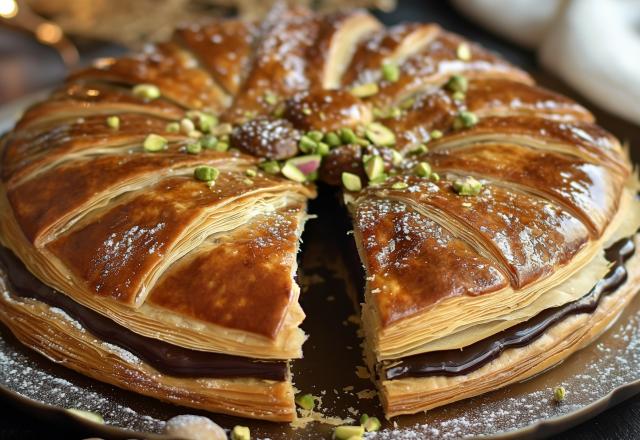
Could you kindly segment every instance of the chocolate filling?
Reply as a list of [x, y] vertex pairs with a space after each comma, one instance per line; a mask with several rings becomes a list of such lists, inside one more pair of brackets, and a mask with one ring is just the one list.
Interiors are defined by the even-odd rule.
[[283, 361], [264, 361], [229, 355], [192, 350], [140, 335], [118, 324], [45, 285], [27, 270], [21, 261], [8, 249], [0, 246], [0, 264], [7, 274], [11, 293], [24, 298], [32, 298], [62, 310], [78, 322], [87, 330], [100, 339], [129, 351], [162, 373], [175, 377], [240, 378], [254, 378], [278, 381], [285, 381], [287, 374], [287, 363]]
[[607, 275], [602, 279], [582, 298], [558, 307], [548, 309], [528, 320], [475, 343], [462, 349], [443, 350], [420, 354], [378, 364], [378, 375], [388, 380], [412, 377], [441, 376], [453, 376], [467, 374], [481, 367], [497, 357], [506, 349], [526, 346], [542, 335], [547, 329], [571, 315], [594, 312], [598, 306], [602, 297], [613, 292], [627, 280], [627, 271], [624, 264], [635, 252], [634, 238], [623, 238], [605, 250], [605, 256], [613, 265]]

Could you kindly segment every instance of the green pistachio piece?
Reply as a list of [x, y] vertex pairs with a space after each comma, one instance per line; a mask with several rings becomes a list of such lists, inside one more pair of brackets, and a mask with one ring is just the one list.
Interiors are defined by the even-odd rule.
[[426, 178], [430, 177], [432, 170], [431, 171], [431, 166], [426, 162], [419, 162], [414, 169], [414, 173], [418, 176], [421, 177]]
[[232, 430], [231, 435], [231, 440], [250, 440], [251, 437], [249, 428], [245, 426], [236, 425]]
[[273, 106], [277, 104], [279, 99], [278, 100], [278, 96], [274, 93], [270, 91], [266, 91], [263, 97], [265, 102], [266, 103]]
[[316, 153], [322, 156], [325, 156], [329, 154], [330, 150], [330, 146], [326, 143], [322, 142], [318, 142], [317, 146]]
[[349, 128], [342, 128], [339, 134], [343, 144], [352, 144], [356, 142], [357, 138], [357, 137], [353, 130]]
[[214, 149], [219, 152], [224, 152], [228, 150], [229, 150], [229, 143], [224, 141], [218, 141]]
[[257, 176], [257, 172], [256, 169], [252, 168], [250, 168], [245, 171], [245, 175], [248, 177], [255, 177]]
[[360, 425], [356, 426], [339, 426], [334, 429], [334, 436], [336, 440], [348, 440], [352, 437], [356, 436], [357, 437], [361, 437], [364, 433], [364, 427]]
[[424, 144], [419, 144], [411, 149], [410, 151], [409, 149], [409, 154], [414, 155], [418, 155], [423, 154], [429, 151], [428, 147]]
[[325, 143], [329, 145], [331, 148], [339, 146], [342, 142], [339, 135], [334, 132], [330, 132], [325, 135], [323, 139]]
[[367, 432], [374, 432], [379, 431], [381, 427], [381, 423], [379, 419], [376, 417], [368, 417], [363, 424], [364, 427]]
[[298, 146], [301, 152], [306, 153], [311, 153], [315, 152], [318, 146], [316, 141], [315, 141], [310, 137], [306, 135], [303, 135], [300, 140], [298, 144]]
[[383, 64], [382, 69], [382, 75], [383, 79], [389, 82], [395, 82], [399, 79], [400, 71], [397, 64], [389, 62]]
[[165, 130], [167, 132], [173, 133], [177, 133], [180, 132], [180, 124], [177, 122], [171, 122], [166, 125]]
[[361, 98], [364, 98], [372, 96], [378, 93], [379, 89], [378, 85], [373, 82], [365, 83], [354, 87], [350, 89], [350, 93], [354, 96]]
[[435, 129], [430, 132], [430, 138], [435, 140], [436, 139], [442, 138], [443, 134], [442, 131]]
[[259, 166], [262, 170], [269, 174], [270, 174], [274, 175], [279, 173], [280, 171], [280, 166], [278, 162], [274, 160], [268, 160], [270, 161], [265, 161], [260, 163]]
[[365, 131], [365, 135], [374, 145], [383, 146], [390, 146], [395, 144], [396, 140], [394, 133], [390, 129], [379, 123], [374, 122], [367, 125]]
[[369, 418], [369, 416], [365, 413], [361, 415], [360, 420], [360, 424], [364, 426], [364, 425]]
[[380, 177], [384, 172], [384, 161], [380, 156], [376, 155], [367, 159], [364, 163], [364, 168], [369, 180], [374, 180]]
[[561, 402], [565, 399], [566, 395], [566, 391], [564, 387], [562, 386], [558, 386], [556, 387], [555, 387], [553, 392], [554, 394], [554, 399], [557, 403]]
[[436, 172], [432, 172], [430, 176], [430, 179], [435, 182], [439, 182], [440, 181], [440, 177], [438, 173]]
[[158, 152], [163, 150], [167, 148], [168, 142], [165, 138], [156, 134], [149, 134], [145, 139], [143, 145], [144, 150], [148, 152]]
[[73, 415], [98, 424], [104, 424], [104, 420], [102, 416], [96, 413], [84, 410], [72, 408], [68, 408], [70, 409], [66, 409], [67, 412]]
[[468, 43], [462, 42], [464, 43], [459, 44], [456, 51], [457, 58], [464, 61], [468, 61], [470, 60], [472, 55], [471, 53], [471, 49]]
[[466, 93], [468, 86], [468, 82], [467, 78], [461, 75], [455, 75], [451, 76], [445, 86], [449, 91], [453, 92], [457, 92]]
[[209, 133], [218, 123], [218, 118], [214, 115], [206, 113], [200, 112], [198, 120], [198, 127], [201, 131], [205, 133]]
[[462, 92], [455, 92], [452, 95], [452, 99], [453, 97], [454, 101], [461, 102], [465, 100], [466, 99], [466, 95]]
[[408, 188], [409, 185], [405, 182], [400, 181], [393, 183], [391, 186], [392, 189], [397, 190], [402, 190]]
[[120, 118], [117, 116], [110, 116], [106, 118], [106, 123], [109, 128], [116, 130], [118, 130], [120, 126]]
[[304, 183], [307, 179], [305, 174], [295, 165], [292, 163], [288, 162], [282, 167], [281, 172], [284, 176], [290, 180], [300, 183]]
[[460, 179], [456, 179], [453, 183], [453, 188], [455, 192], [459, 195], [464, 196], [474, 196], [478, 195], [481, 191], [483, 187], [482, 183], [470, 176], [468, 176]]
[[209, 135], [204, 135], [200, 140], [200, 142], [203, 148], [208, 149], [215, 149], [218, 142], [218, 140], [215, 136], [211, 135], [207, 134]]
[[191, 119], [187, 118], [183, 118], [180, 122], [180, 128], [182, 132], [187, 134], [191, 132], [195, 131], [196, 128], [194, 123]]
[[415, 103], [415, 99], [413, 96], [402, 101], [399, 106], [401, 110], [407, 110], [411, 108]]
[[295, 401], [298, 406], [306, 410], [313, 410], [315, 405], [315, 397], [310, 394], [305, 394], [297, 397], [296, 397]]
[[199, 154], [202, 150], [202, 146], [201, 142], [197, 141], [193, 142], [189, 142], [191, 143], [187, 144], [186, 149], [189, 154]]
[[198, 180], [206, 182], [211, 182], [216, 180], [220, 173], [218, 169], [210, 166], [197, 166], [194, 171], [194, 177]]
[[324, 135], [322, 132], [315, 130], [313, 130], [306, 133], [306, 136], [312, 139], [313, 141], [318, 142], [322, 141]]
[[392, 158], [392, 163], [394, 166], [398, 166], [399, 165], [403, 162], [404, 158], [402, 154], [399, 151], [395, 150], [391, 150]]
[[356, 144], [362, 146], [367, 146], [371, 143], [370, 142], [368, 139], [360, 137], [357, 137], [355, 141]]
[[343, 185], [348, 191], [356, 192], [362, 190], [362, 185], [361, 180], [359, 176], [355, 174], [347, 172], [342, 172], [341, 178]]
[[386, 181], [389, 177], [389, 175], [385, 173], [383, 173], [373, 179], [369, 180], [369, 184], [372, 185], [377, 185], [382, 183]]
[[138, 97], [151, 100], [159, 98], [161, 95], [160, 89], [156, 86], [152, 84], [139, 84], [134, 86], [132, 90], [133, 94]]
[[457, 130], [464, 128], [470, 128], [476, 125], [479, 121], [478, 117], [474, 113], [467, 111], [461, 111], [454, 120], [453, 124], [453, 128]]

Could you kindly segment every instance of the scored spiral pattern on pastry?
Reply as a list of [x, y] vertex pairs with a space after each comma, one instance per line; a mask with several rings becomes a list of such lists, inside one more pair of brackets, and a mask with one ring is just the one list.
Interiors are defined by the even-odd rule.
[[[304, 335], [298, 326], [304, 317], [293, 277], [298, 238], [305, 215], [305, 201], [316, 195], [311, 183], [300, 183], [261, 170], [256, 151], [268, 159], [287, 160], [303, 134], [315, 130], [327, 133], [350, 127], [357, 132], [375, 120], [395, 134], [395, 145], [354, 144], [331, 146], [318, 170], [319, 179], [335, 186], [346, 171], [367, 180], [363, 159], [380, 154], [388, 179], [347, 195], [361, 255], [369, 276], [365, 324], [376, 361], [419, 352], [422, 346], [451, 330], [434, 315], [430, 336], [400, 348], [391, 329], [387, 346], [382, 336], [372, 334], [460, 296], [505, 295], [569, 278], [599, 251], [622, 205], [631, 166], [617, 139], [595, 124], [592, 114], [571, 100], [536, 86], [529, 75], [486, 50], [432, 24], [407, 24], [385, 28], [363, 11], [318, 15], [305, 9], [276, 7], [263, 22], [215, 21], [181, 27], [170, 42], [149, 45], [140, 53], [101, 61], [74, 74], [46, 100], [31, 107], [2, 141], [2, 240], [37, 277], [86, 306], [143, 335], [190, 348], [263, 359], [300, 358]], [[197, 111], [217, 115], [221, 135], [240, 140], [230, 151], [187, 151], [197, 134], [168, 128]], [[483, 185], [477, 197], [463, 197], [453, 190], [454, 180], [470, 175]], [[193, 178], [195, 166], [215, 166], [221, 173], [212, 186]], [[146, 152], [142, 145], [149, 134], [161, 135], [168, 143], [162, 152]], [[462, 75], [469, 84], [461, 97], [445, 86], [453, 75]], [[134, 85], [156, 85], [161, 95], [151, 100], [132, 92]], [[415, 166], [424, 161], [430, 165], [432, 178], [414, 175]], [[375, 85], [374, 92], [358, 98], [357, 87]], [[397, 77], [385, 77], [384, 65], [394, 66]], [[116, 129], [104, 121], [114, 115], [119, 119]], [[463, 112], [473, 117], [469, 124], [459, 122]], [[241, 144], [248, 136], [258, 143]]]

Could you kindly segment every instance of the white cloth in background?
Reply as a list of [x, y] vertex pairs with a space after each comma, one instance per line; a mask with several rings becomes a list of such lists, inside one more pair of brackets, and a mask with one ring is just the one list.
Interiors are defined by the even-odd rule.
[[523, 46], [537, 50], [539, 59], [544, 66], [559, 76], [581, 93], [603, 108], [640, 125], [640, 0], [452, 0], [456, 7], [466, 15], [483, 26]]

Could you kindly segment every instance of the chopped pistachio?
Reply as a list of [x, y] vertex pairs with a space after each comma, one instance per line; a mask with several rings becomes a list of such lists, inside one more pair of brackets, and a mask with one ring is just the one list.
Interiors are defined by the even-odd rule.
[[254, 181], [248, 178], [244, 178], [246, 179], [243, 179], [243, 183], [245, 183], [247, 185], [253, 185]]
[[305, 174], [296, 166], [292, 163], [286, 162], [284, 166], [282, 167], [281, 172], [288, 179], [299, 183], [303, 183], [307, 180]]
[[286, 109], [286, 104], [283, 102], [279, 102], [275, 107], [272, 112], [272, 115], [276, 118], [280, 118], [283, 116]]
[[357, 137], [355, 141], [356, 144], [362, 146], [367, 146], [371, 143], [370, 142], [367, 138]]
[[216, 136], [221, 136], [230, 134], [233, 130], [233, 126], [229, 123], [223, 123], [218, 125], [210, 132], [213, 134], [218, 135]]
[[390, 146], [395, 144], [396, 140], [394, 133], [390, 129], [379, 123], [374, 122], [369, 124], [366, 128], [365, 135], [373, 144], [380, 146]]
[[109, 128], [116, 130], [118, 130], [120, 126], [120, 120], [118, 116], [110, 116], [106, 118], [106, 123]]
[[360, 425], [356, 426], [339, 426], [334, 429], [334, 436], [336, 440], [348, 440], [352, 437], [356, 436], [357, 437], [361, 437], [364, 433], [364, 427]]
[[457, 58], [461, 59], [459, 60], [467, 61], [471, 59], [471, 49], [468, 43], [462, 42], [464, 43], [459, 44], [456, 51]]
[[437, 139], [442, 138], [443, 134], [442, 131], [435, 129], [430, 132], [430, 138], [433, 139]]
[[432, 170], [431, 171], [431, 166], [426, 162], [419, 162], [414, 169], [415, 174], [420, 177], [426, 178], [430, 177]]
[[183, 118], [180, 122], [180, 128], [182, 132], [187, 134], [194, 131], [196, 127], [194, 123], [191, 119], [187, 118]]
[[398, 190], [402, 190], [408, 188], [409, 185], [405, 182], [400, 181], [393, 183], [391, 186], [392, 189]]
[[203, 148], [208, 149], [215, 149], [218, 142], [218, 140], [215, 136], [211, 135], [207, 134], [209, 135], [204, 135], [200, 140], [200, 142]]
[[374, 432], [379, 431], [381, 427], [381, 423], [379, 419], [376, 417], [368, 417], [363, 424], [364, 427], [367, 432]]
[[280, 166], [278, 162], [274, 160], [270, 160], [259, 163], [259, 166], [262, 170], [269, 174], [274, 174], [274, 175], [280, 172]]
[[166, 125], [165, 130], [167, 132], [173, 133], [177, 133], [180, 132], [180, 124], [177, 122], [171, 122]]
[[249, 428], [245, 426], [236, 425], [232, 430], [231, 435], [231, 440], [250, 440], [251, 437]]
[[455, 192], [462, 196], [475, 196], [479, 194], [483, 186], [481, 182], [470, 176], [464, 177], [466, 178], [456, 179], [453, 183], [453, 188]]
[[313, 409], [315, 405], [315, 399], [313, 395], [309, 394], [305, 394], [297, 397], [296, 397], [295, 401], [298, 406], [306, 410], [313, 410]]
[[72, 408], [68, 408], [70, 409], [66, 409], [67, 412], [73, 415], [90, 421], [95, 423], [104, 424], [104, 420], [102, 416], [96, 413], [84, 410]]
[[302, 113], [307, 116], [310, 116], [312, 114], [312, 110], [308, 107], [304, 107], [302, 110]]
[[445, 87], [452, 92], [457, 92], [466, 93], [468, 86], [468, 82], [467, 78], [461, 75], [456, 74], [456, 75], [451, 76], [447, 83], [446, 83]]
[[228, 150], [229, 150], [229, 143], [224, 141], [218, 141], [214, 149], [219, 152], [224, 152]]
[[412, 107], [415, 103], [415, 97], [411, 97], [402, 101], [399, 105], [400, 109], [405, 110], [406, 110]]
[[278, 96], [274, 93], [270, 91], [268, 91], [264, 94], [263, 98], [265, 102], [269, 105], [276, 105], [278, 102]]
[[298, 146], [301, 152], [306, 153], [310, 153], [314, 152], [317, 148], [317, 142], [315, 141], [310, 137], [306, 135], [303, 135], [300, 140], [298, 144]]
[[342, 128], [340, 131], [340, 137], [342, 141], [342, 143], [347, 144], [351, 144], [356, 142], [357, 138], [357, 137], [353, 130], [349, 128]]
[[380, 177], [384, 172], [384, 162], [381, 156], [376, 155], [368, 158], [364, 163], [364, 168], [369, 180], [374, 180]]
[[216, 116], [208, 113], [200, 112], [198, 120], [198, 128], [203, 132], [208, 133], [218, 124], [218, 120]]
[[322, 156], [325, 156], [329, 154], [330, 150], [330, 146], [326, 143], [322, 142], [318, 142], [317, 146], [316, 153]]
[[313, 141], [318, 142], [322, 141], [324, 135], [322, 132], [315, 130], [313, 130], [308, 132], [307, 131], [306, 136], [307, 136], [313, 140]]
[[342, 142], [339, 135], [334, 132], [330, 132], [326, 134], [325, 135], [323, 139], [326, 144], [327, 144], [331, 147], [335, 147], [340, 146]]
[[440, 177], [438, 173], [436, 172], [432, 172], [429, 178], [435, 182], [439, 182], [440, 181]]
[[145, 139], [143, 145], [144, 150], [148, 152], [156, 152], [161, 151], [167, 148], [168, 142], [165, 138], [156, 134], [149, 134]]
[[257, 176], [257, 172], [254, 168], [250, 168], [245, 171], [245, 175], [248, 177], [255, 177]]
[[360, 420], [360, 424], [364, 426], [364, 425], [369, 418], [369, 416], [365, 413], [361, 415]]
[[409, 150], [409, 154], [414, 155], [418, 155], [423, 154], [429, 151], [428, 147], [424, 144], [420, 144], [416, 146]]
[[198, 141], [194, 141], [196, 142], [191, 142], [187, 144], [186, 149], [189, 154], [199, 154], [202, 150], [202, 144]]
[[555, 387], [553, 392], [554, 394], [554, 400], [557, 402], [561, 402], [565, 399], [566, 395], [566, 391], [564, 387], [562, 386], [559, 386]]
[[455, 102], [456, 101], [460, 102], [465, 100], [466, 99], [466, 95], [462, 92], [455, 92], [451, 95]]
[[160, 89], [156, 86], [152, 84], [139, 84], [134, 86], [132, 90], [133, 94], [138, 97], [151, 100], [159, 98], [161, 94]]
[[386, 181], [389, 177], [389, 175], [385, 173], [381, 173], [380, 175], [375, 178], [370, 180], [369, 183], [371, 185], [377, 185], [382, 183]]
[[197, 130], [193, 130], [189, 132], [188, 131], [187, 136], [194, 139], [198, 139], [202, 137], [203, 133]]
[[360, 98], [364, 98], [372, 96], [378, 93], [379, 89], [376, 83], [371, 82], [369, 83], [365, 83], [354, 87], [350, 89], [350, 93], [355, 96]]
[[219, 170], [214, 167], [203, 165], [205, 166], [199, 166], [195, 168], [194, 173], [195, 178], [202, 181], [207, 182], [215, 181], [219, 175]]
[[398, 166], [399, 165], [403, 162], [404, 158], [402, 154], [399, 151], [395, 150], [391, 150], [392, 158], [392, 163], [394, 166]]
[[389, 82], [395, 82], [399, 79], [400, 71], [397, 64], [389, 62], [383, 64], [382, 69], [382, 75], [384, 79]]
[[362, 185], [361, 180], [359, 176], [355, 174], [347, 172], [342, 172], [341, 178], [343, 185], [348, 191], [352, 191], [354, 192], [362, 190]]
[[319, 175], [318, 171], [313, 171], [307, 175], [307, 181], [315, 181], [318, 179]]
[[474, 126], [478, 123], [478, 117], [474, 113], [467, 111], [461, 111], [454, 120], [453, 124], [453, 128], [457, 130], [464, 128], [470, 128]]

